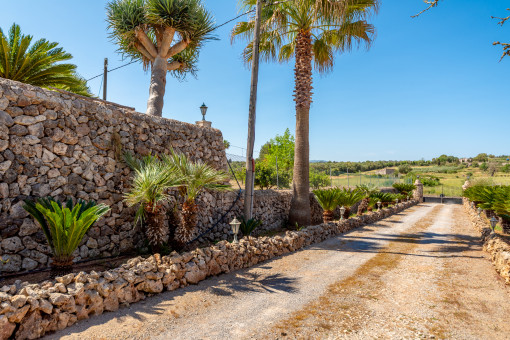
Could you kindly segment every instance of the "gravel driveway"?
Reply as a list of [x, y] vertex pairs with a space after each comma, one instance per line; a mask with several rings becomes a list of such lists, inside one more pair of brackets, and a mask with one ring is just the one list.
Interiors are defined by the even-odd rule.
[[203, 281], [197, 285], [155, 296], [132, 306], [83, 321], [61, 332], [47, 337], [51, 339], [254, 339], [333, 338], [412, 338], [505, 339], [510, 333], [510, 327], [507, 321], [510, 310], [509, 290], [498, 277], [482, 250], [480, 243], [461, 206], [422, 204], [375, 224], [363, 227], [294, 253], [267, 262], [254, 267]]

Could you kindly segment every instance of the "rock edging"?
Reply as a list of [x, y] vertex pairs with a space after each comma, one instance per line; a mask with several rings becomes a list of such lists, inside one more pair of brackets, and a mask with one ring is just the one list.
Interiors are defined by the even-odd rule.
[[484, 250], [490, 254], [492, 262], [500, 276], [505, 280], [506, 284], [510, 284], [510, 244], [502, 237], [498, 233], [491, 234], [490, 222], [485, 218], [478, 215], [475, 205], [466, 198], [463, 198], [463, 205], [472, 223], [482, 236], [483, 246]]
[[141, 257], [133, 258], [118, 268], [102, 272], [73, 273], [37, 284], [31, 284], [19, 282], [0, 288], [0, 339], [36, 339], [47, 333], [61, 330], [72, 325], [76, 322], [107, 311], [114, 311], [152, 295], [197, 283], [211, 276], [253, 266], [262, 262], [325, 240], [333, 236], [366, 224], [370, 224], [397, 213], [418, 203], [414, 201], [409, 201], [390, 208], [340, 222], [311, 226], [298, 231], [287, 231], [284, 236], [243, 238], [238, 244], [222, 241], [213, 246], [181, 254], [175, 252], [168, 256], [153, 255], [145, 259]]

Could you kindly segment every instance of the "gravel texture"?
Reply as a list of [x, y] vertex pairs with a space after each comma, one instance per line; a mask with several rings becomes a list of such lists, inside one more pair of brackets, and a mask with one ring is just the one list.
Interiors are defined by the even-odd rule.
[[324, 242], [251, 268], [206, 280], [195, 286], [161, 294], [135, 305], [81, 322], [47, 339], [201, 339], [350, 338], [355, 339], [378, 338], [412, 338], [499, 339], [508, 338], [510, 327], [506, 319], [510, 312], [509, 291], [485, 257], [478, 239], [461, 206], [423, 204], [389, 218], [328, 240]]

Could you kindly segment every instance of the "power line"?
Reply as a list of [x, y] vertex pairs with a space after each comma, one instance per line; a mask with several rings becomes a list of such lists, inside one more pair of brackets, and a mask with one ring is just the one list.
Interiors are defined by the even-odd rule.
[[[245, 12], [221, 24], [216, 26], [209, 31], [209, 33], [214, 31], [238, 19], [243, 16], [247, 15], [254, 12], [256, 10], [254, 9]], [[112, 69], [107, 72], [108, 73], [114, 71], [132, 64], [136, 62], [138, 62], [138, 60], [134, 60], [128, 63]], [[284, 1], [280, 1], [266, 4], [265, 7], [270, 6], [276, 5], [284, 3], [291, 1], [292, 0], [282, 0]], [[102, 76], [105, 74], [101, 73], [85, 81], [88, 82]]]

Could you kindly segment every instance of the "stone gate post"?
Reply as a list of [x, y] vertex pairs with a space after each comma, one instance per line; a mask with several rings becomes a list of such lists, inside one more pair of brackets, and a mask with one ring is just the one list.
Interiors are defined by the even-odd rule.
[[416, 188], [413, 193], [413, 198], [419, 202], [419, 203], [423, 203], [424, 199], [423, 198], [423, 185], [419, 179], [417, 179], [415, 183]]

